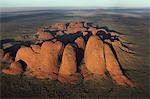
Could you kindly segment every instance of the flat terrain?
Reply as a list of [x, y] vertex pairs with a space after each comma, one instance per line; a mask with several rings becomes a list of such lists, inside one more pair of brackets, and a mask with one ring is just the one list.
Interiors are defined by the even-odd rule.
[[[22, 75], [18, 75], [16, 76], [1, 74], [1, 97], [6, 98], [30, 98], [38, 98], [43, 97], [48, 98], [96, 98], [100, 97], [119, 98], [149, 98], [149, 40], [149, 13], [148, 9], [99, 9], [91, 10], [44, 10], [17, 12], [5, 12], [1, 13], [1, 32], [0, 30], [1, 39], [14, 39], [17, 35], [32, 34], [36, 32], [38, 28], [42, 27], [47, 26], [52, 23], [60, 22], [62, 21], [67, 22], [76, 20], [90, 22], [102, 26], [106, 26], [110, 29], [129, 35], [129, 42], [134, 43], [135, 47], [134, 49], [137, 53], [138, 59], [131, 63], [122, 63], [123, 68], [125, 69], [125, 74], [129, 75], [129, 78], [136, 82], [138, 87], [136, 88], [130, 88], [126, 86], [119, 86], [110, 78], [106, 79], [102, 79], [99, 81], [91, 81], [87, 82], [81, 81], [81, 83], [74, 85], [62, 84], [57, 81], [44, 80], [40, 80], [35, 78], [29, 78]], [[8, 65], [5, 63], [1, 63], [1, 66]], [[126, 58], [126, 56], [123, 57]]]

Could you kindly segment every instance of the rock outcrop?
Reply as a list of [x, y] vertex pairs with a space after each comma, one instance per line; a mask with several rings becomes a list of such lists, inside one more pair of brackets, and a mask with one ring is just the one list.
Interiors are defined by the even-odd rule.
[[78, 72], [77, 74], [77, 66], [76, 57], [76, 53], [75, 48], [71, 45], [70, 44], [66, 45], [66, 46], [63, 53], [62, 61], [59, 71], [59, 75], [58, 80], [61, 82], [66, 83], [64, 82], [69, 83], [75, 83], [79, 80], [79, 76], [80, 76]]
[[113, 79], [120, 85], [126, 85], [126, 84], [132, 87], [134, 87], [134, 85], [132, 81], [131, 81], [124, 75], [123, 74], [120, 68], [120, 66], [117, 60], [110, 47], [108, 44], [104, 44], [104, 46], [105, 52], [104, 50], [105, 53], [106, 67], [110, 74]]
[[[133, 53], [136, 54], [126, 46], [124, 44], [122, 41], [125, 36], [120, 33], [110, 30], [106, 27], [100, 27], [97, 25], [89, 24], [82, 22], [76, 21], [78, 22], [63, 23], [65, 22], [56, 23], [44, 28], [40, 28], [34, 36], [38, 38], [34, 39], [30, 39], [30, 36], [21, 36], [16, 40], [23, 40], [25, 39], [37, 41], [36, 45], [32, 42], [29, 47], [22, 47], [18, 50], [16, 54], [15, 61], [11, 63], [10, 67], [7, 69], [3, 69], [2, 72], [8, 74], [12, 74], [17, 75], [15, 74], [25, 73], [25, 75], [38, 78], [43, 78], [41, 79], [47, 78], [53, 80], [58, 80], [63, 83], [69, 83], [74, 84], [80, 81], [81, 77], [85, 80], [91, 80], [93, 77], [99, 79], [104, 76], [108, 72], [113, 79], [120, 85], [127, 85], [133, 87], [135, 86], [132, 81], [127, 78], [124, 74], [121, 68], [120, 61], [124, 57], [132, 56]], [[9, 53], [5, 53], [1, 48], [0, 53], [0, 59], [8, 60], [12, 58]]]
[[85, 48], [85, 42], [83, 38], [82, 37], [78, 37], [75, 41], [76, 45], [77, 43], [78, 48], [80, 48], [84, 50]]
[[84, 24], [80, 22], [70, 22], [68, 26], [66, 31], [65, 31], [67, 34], [70, 33], [83, 32], [87, 30], [88, 29], [84, 28]]
[[41, 47], [38, 45], [31, 45], [32, 50], [37, 53], [40, 53]]
[[66, 28], [66, 24], [63, 22], [58, 22], [60, 23], [56, 23], [52, 25], [50, 25], [50, 28], [61, 30], [65, 30]]
[[12, 62], [8, 69], [3, 69], [2, 72], [8, 74], [16, 75], [22, 73], [23, 72], [22, 65], [18, 62]]
[[104, 75], [105, 71], [106, 66], [105, 68], [104, 52], [104, 48], [103, 50], [104, 46], [103, 41], [97, 36], [91, 36], [88, 41], [86, 45], [84, 57], [85, 61], [86, 68], [92, 73], [98, 75], [102, 75], [100, 76]]
[[[56, 43], [50, 42], [44, 42], [41, 47], [42, 48], [38, 48], [38, 51], [34, 49], [34, 50], [29, 47], [24, 47], [19, 49], [16, 55], [16, 57], [15, 61], [19, 61], [20, 60], [24, 61], [27, 65], [26, 71], [26, 75], [31, 76], [36, 76], [38, 78], [44, 78], [57, 79], [58, 67], [57, 65], [58, 61], [58, 57], [60, 53], [62, 46], [63, 46], [61, 42], [54, 42]], [[33, 44], [32, 47], [33, 49]], [[35, 52], [36, 51], [38, 52]]]
[[48, 40], [53, 38], [52, 34], [48, 32], [38, 32], [38, 39], [41, 40]]

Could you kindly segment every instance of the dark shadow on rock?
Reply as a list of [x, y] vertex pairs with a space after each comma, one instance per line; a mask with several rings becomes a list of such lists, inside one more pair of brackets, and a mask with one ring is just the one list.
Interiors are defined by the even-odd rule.
[[83, 35], [82, 34], [81, 32], [79, 33], [69, 34], [65, 34], [61, 36], [58, 36], [56, 37], [58, 41], [60, 41], [64, 43], [62, 44], [66, 44], [65, 45], [69, 43], [73, 43], [75, 39]]
[[87, 30], [88, 34], [84, 36], [83, 37], [83, 38], [85, 42], [85, 44], [86, 44], [89, 38], [92, 34], [92, 32], [88, 31]]
[[121, 69], [123, 74], [127, 77], [127, 75], [125, 73], [124, 69], [123, 69], [118, 57], [116, 52], [112, 45], [106, 42], [106, 44], [108, 44], [111, 49], [111, 50], [113, 53], [115, 57], [115, 58], [117, 61], [120, 67], [120, 69]]
[[[92, 26], [96, 24], [91, 23], [93, 22], [88, 22], [87, 25], [89, 27], [94, 27]], [[96, 29], [97, 27], [98, 29], [98, 25], [96, 25]]]
[[82, 48], [77, 48], [77, 55], [76, 53], [77, 61], [77, 66], [81, 66], [80, 65], [84, 56], [84, 52]]
[[76, 53], [76, 57], [77, 67], [77, 71], [80, 71], [80, 67], [79, 67], [81, 63], [84, 56], [84, 52], [82, 48], [79, 48], [77, 44], [73, 42], [74, 43], [70, 43], [75, 49]]
[[116, 41], [115, 40], [119, 41], [119, 40], [118, 36], [112, 36], [110, 33], [106, 34], [105, 31], [101, 31], [101, 30], [97, 32], [96, 35], [98, 36], [103, 40], [110, 40], [112, 42]]
[[25, 46], [30, 47], [31, 43], [32, 44], [34, 43], [31, 41], [13, 41], [17, 44], [12, 44], [14, 45], [8, 48], [4, 49], [5, 52], [9, 52], [13, 58], [14, 56], [15, 58], [17, 51], [22, 47], [20, 46]]
[[24, 72], [25, 71], [27, 66], [27, 65], [23, 60], [18, 60], [17, 63], [18, 61], [21, 65]]
[[111, 37], [111, 34], [107, 34], [103, 31], [99, 31], [95, 34], [98, 36], [102, 38], [102, 40], [109, 39], [111, 39], [112, 35]]
[[5, 51], [10, 53], [12, 57], [15, 57], [18, 50], [21, 46], [21, 44], [15, 44], [17, 45], [13, 45], [13, 46], [8, 48], [3, 51]]
[[15, 40], [13, 39], [2, 39], [4, 40], [0, 40], [1, 44], [12, 42]]
[[56, 33], [60, 30], [51, 30], [47, 29], [43, 31], [46, 32], [50, 32], [48, 33], [52, 34], [53, 37], [55, 37]]
[[96, 29], [104, 29], [109, 32], [114, 32], [120, 35], [128, 35], [123, 33], [122, 33], [115, 30], [111, 30], [106, 26], [102, 26], [104, 27], [99, 27]]

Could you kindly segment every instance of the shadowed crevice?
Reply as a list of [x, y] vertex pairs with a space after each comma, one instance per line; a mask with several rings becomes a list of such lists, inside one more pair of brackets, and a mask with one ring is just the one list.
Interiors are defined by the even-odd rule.
[[123, 71], [123, 75], [124, 73], [124, 71], [120, 62], [119, 63], [119, 59], [117, 55], [115, 50], [112, 45], [106, 42], [104, 42], [108, 45], [110, 45], [108, 46], [112, 49], [111, 50], [113, 53], [115, 57], [115, 58], [117, 61], [121, 70]]
[[23, 60], [19, 60], [16, 62], [19, 62], [21, 64], [23, 71], [26, 71], [27, 65]]

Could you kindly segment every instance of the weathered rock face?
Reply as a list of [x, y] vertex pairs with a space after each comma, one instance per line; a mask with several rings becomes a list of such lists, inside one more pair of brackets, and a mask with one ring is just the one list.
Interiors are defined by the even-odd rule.
[[83, 74], [84, 80], [91, 80], [93, 76], [93, 73], [92, 73], [87, 69], [86, 64], [83, 64], [80, 68], [82, 76]]
[[85, 48], [85, 43], [83, 38], [82, 37], [78, 37], [75, 41], [75, 42], [78, 46], [78, 48], [80, 48], [84, 50]]
[[38, 32], [38, 36], [39, 34], [38, 39], [41, 40], [48, 40], [53, 38], [52, 34], [51, 34], [47, 32]]
[[8, 74], [16, 75], [21, 73], [22, 72], [23, 72], [21, 64], [18, 62], [12, 62], [9, 68], [10, 69], [3, 69], [2, 72]]
[[27, 68], [27, 69], [31, 70], [29, 69], [33, 69], [37, 67], [37, 64], [39, 64], [39, 60], [38, 55], [40, 55], [36, 53], [29, 47], [22, 47], [24, 48], [20, 48], [17, 53], [16, 56], [15, 61], [23, 60], [21, 61], [23, 61], [28, 65]]
[[57, 66], [58, 60], [58, 56], [60, 52], [62, 47], [62, 43], [60, 42], [54, 42], [56, 43], [50, 42], [44, 42], [41, 47], [41, 48], [39, 52], [41, 53], [38, 53], [34, 52], [31, 48], [27, 47], [21, 48], [17, 53], [16, 57], [16, 61], [20, 60], [24, 61], [27, 65], [27, 70], [26, 74], [32, 76], [36, 76], [38, 78], [44, 78], [57, 79], [58, 68]]
[[40, 53], [41, 47], [38, 45], [31, 45], [32, 50], [37, 53]]
[[75, 72], [77, 72], [77, 68], [76, 57], [76, 52], [74, 48], [75, 47], [71, 47], [73, 46], [69, 44], [67, 45], [66, 46], [63, 53], [62, 61], [59, 71], [59, 78], [58, 76], [59, 81], [63, 82], [74, 83], [79, 80], [78, 76], [80, 76]]
[[59, 74], [63, 74], [70, 75], [76, 72], [76, 53], [74, 48], [69, 44], [67, 45], [66, 46], [63, 53], [62, 62], [59, 72]]
[[103, 75], [105, 72], [105, 64], [104, 55], [104, 51], [103, 47], [104, 47], [102, 40], [101, 40], [96, 36], [91, 36], [88, 41], [85, 49], [85, 57], [84, 55], [85, 60], [85, 64], [87, 69], [92, 73], [98, 75]]
[[106, 67], [110, 74], [113, 79], [120, 85], [126, 85], [126, 84], [132, 87], [134, 87], [134, 85], [128, 78], [124, 76], [120, 68], [119, 64], [112, 51], [110, 47], [108, 46], [110, 45], [104, 44], [104, 46], [105, 52], [104, 50], [105, 53]]
[[60, 52], [62, 47], [62, 43], [60, 42], [54, 42], [56, 43], [50, 42], [47, 42], [43, 43], [41, 47], [41, 51], [40, 55], [41, 59], [40, 58], [41, 62], [41, 70], [47, 72], [45, 71], [52, 73], [56, 73], [57, 75], [58, 71], [58, 65], [57, 67], [58, 63], [57, 65], [58, 61], [58, 56]]

